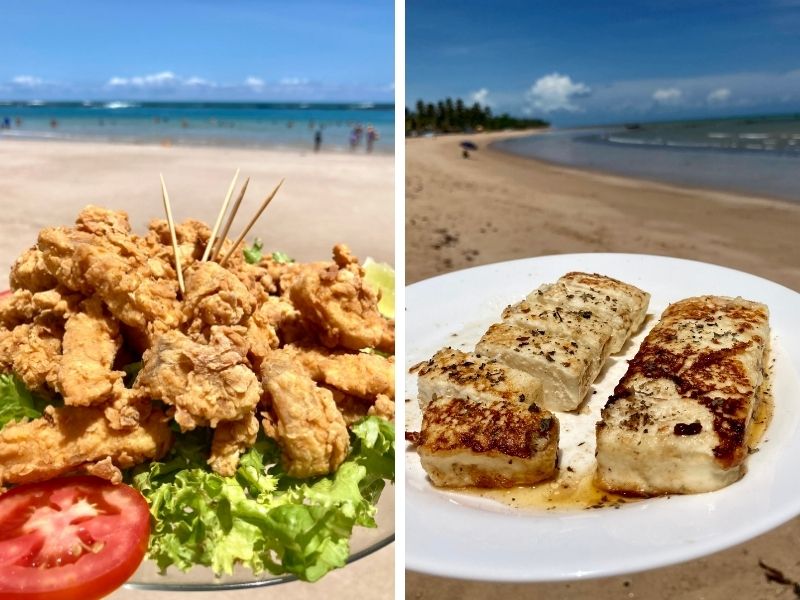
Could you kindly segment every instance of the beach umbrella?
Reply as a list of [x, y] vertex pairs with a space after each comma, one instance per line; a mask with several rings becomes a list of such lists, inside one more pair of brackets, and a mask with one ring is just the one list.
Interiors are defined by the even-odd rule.
[[460, 143], [460, 147], [467, 150], [477, 150], [478, 146], [474, 143], [470, 141], [464, 141]]

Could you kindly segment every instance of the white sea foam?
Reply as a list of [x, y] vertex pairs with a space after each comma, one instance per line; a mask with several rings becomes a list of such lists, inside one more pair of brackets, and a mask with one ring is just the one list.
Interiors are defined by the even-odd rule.
[[108, 102], [108, 103], [104, 104], [104, 108], [111, 109], [117, 109], [134, 108], [140, 106], [137, 104], [118, 101]]
[[739, 139], [758, 140], [767, 139], [771, 136], [766, 133], [744, 133], [739, 135]]

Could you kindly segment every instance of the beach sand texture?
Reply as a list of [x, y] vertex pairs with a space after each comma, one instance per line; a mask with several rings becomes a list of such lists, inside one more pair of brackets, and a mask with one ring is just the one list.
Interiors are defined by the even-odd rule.
[[[265, 197], [284, 176], [285, 184], [252, 232], [264, 239], [266, 249], [283, 251], [299, 260], [328, 260], [333, 244], [345, 241], [361, 259], [371, 255], [377, 260], [393, 262], [394, 246], [394, 157], [389, 155], [312, 154], [289, 151], [194, 147], [171, 147], [113, 144], [0, 140], [0, 162], [4, 165], [0, 186], [0, 201], [3, 223], [0, 227], [0, 284], [5, 289], [10, 265], [23, 250], [35, 243], [39, 229], [58, 224], [71, 225], [83, 205], [94, 203], [128, 211], [135, 231], [142, 233], [151, 218], [164, 218], [158, 175], [162, 171], [167, 183], [176, 222], [193, 217], [213, 224], [236, 167], [242, 170], [241, 182], [251, 175], [250, 185], [232, 233], [237, 235]], [[312, 595], [329, 598], [392, 598], [394, 593], [394, 544], [345, 568], [333, 572], [314, 585], [293, 581], [269, 592], [262, 589], [200, 593], [119, 590], [110, 596], [117, 600], [144, 598], [170, 600], [183, 597], [243, 600], [272, 593], [286, 600], [306, 598]]]
[[[800, 204], [748, 197], [708, 190], [688, 189], [554, 166], [486, 149], [490, 142], [513, 134], [491, 134], [415, 139], [407, 141], [406, 178], [406, 276], [409, 283], [449, 271], [516, 258], [579, 252], [626, 252], [664, 255], [699, 260], [747, 271], [800, 291]], [[474, 140], [481, 148], [463, 160], [457, 144], [464, 139]]]
[[0, 140], [0, 159], [3, 165], [0, 193], [3, 224], [0, 239], [0, 272], [5, 280], [13, 260], [36, 239], [39, 230], [47, 226], [72, 224], [80, 209], [89, 203], [127, 210], [134, 230], [142, 234], [151, 218], [164, 218], [158, 173], [164, 173], [176, 223], [192, 217], [213, 224], [236, 168], [241, 168], [240, 186], [248, 175], [252, 178], [230, 236], [237, 236], [267, 194], [285, 177], [284, 185], [248, 237], [248, 243], [256, 236], [262, 237], [267, 251], [280, 250], [301, 261], [328, 259], [334, 243], [346, 242], [358, 257], [394, 262], [394, 157], [389, 155], [360, 155], [255, 149], [108, 144], [88, 142], [55, 142]]
[[[703, 261], [743, 270], [800, 291], [800, 204], [697, 189], [689, 189], [558, 167], [486, 149], [489, 142], [515, 134], [503, 133], [407, 140], [406, 150], [406, 276], [409, 284], [438, 274], [482, 264], [541, 255], [581, 252], [623, 252], [665, 255]], [[800, 563], [796, 550], [800, 541], [800, 517], [756, 539], [708, 557], [679, 565], [631, 575], [570, 583], [534, 584], [478, 583], [406, 573], [406, 597], [415, 600], [475, 600], [488, 597], [607, 600], [624, 598], [729, 600], [733, 598], [797, 598], [793, 585], [768, 582], [758, 560], [781, 570], [792, 580], [800, 580]], [[481, 148], [464, 161], [457, 144], [464, 139], [474, 140]], [[530, 560], [535, 561], [536, 541], [532, 541]]]

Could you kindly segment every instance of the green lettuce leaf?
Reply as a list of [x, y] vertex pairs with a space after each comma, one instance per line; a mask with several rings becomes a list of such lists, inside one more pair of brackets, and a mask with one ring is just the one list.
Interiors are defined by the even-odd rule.
[[47, 400], [31, 392], [20, 378], [13, 374], [0, 374], [0, 430], [9, 422], [40, 417], [44, 409], [48, 404]]
[[284, 252], [277, 251], [272, 253], [272, 259], [277, 263], [285, 264], [286, 263], [293, 263], [296, 261]]
[[349, 542], [354, 526], [375, 527], [375, 506], [386, 480], [394, 481], [394, 424], [376, 417], [366, 417], [352, 427], [350, 455], [333, 475], [302, 481], [289, 477], [280, 465], [280, 453], [274, 442], [263, 437], [242, 456], [235, 477], [224, 477], [210, 472], [205, 463], [210, 439], [199, 430], [177, 436], [176, 444], [166, 461], [139, 467], [132, 477], [132, 484], [147, 498], [154, 522], [150, 540], [149, 555], [162, 570], [172, 565], [185, 570], [197, 564], [211, 567], [218, 574], [230, 574], [237, 563], [242, 563], [255, 573], [292, 574], [303, 580], [316, 581], [330, 570], [344, 565], [349, 554]]
[[256, 238], [253, 243], [251, 247], [245, 247], [243, 251], [246, 262], [250, 264], [254, 264], [259, 262], [262, 258], [263, 243], [261, 239]]

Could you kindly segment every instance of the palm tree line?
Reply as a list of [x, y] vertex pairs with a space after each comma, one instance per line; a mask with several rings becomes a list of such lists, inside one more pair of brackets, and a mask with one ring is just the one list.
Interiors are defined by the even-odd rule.
[[436, 103], [427, 103], [422, 100], [418, 100], [413, 111], [407, 107], [405, 111], [405, 128], [407, 136], [426, 132], [447, 133], [455, 133], [475, 131], [493, 131], [509, 129], [521, 129], [547, 127], [549, 123], [541, 119], [523, 119], [513, 117], [506, 113], [497, 116], [493, 114], [490, 106], [482, 106], [477, 102], [468, 107], [462, 99], [447, 98]]

